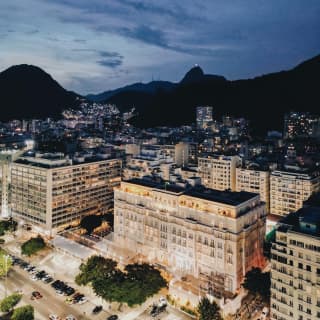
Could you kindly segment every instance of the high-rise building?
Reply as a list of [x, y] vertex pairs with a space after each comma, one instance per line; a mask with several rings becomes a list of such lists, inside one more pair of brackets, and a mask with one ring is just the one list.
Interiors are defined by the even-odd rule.
[[272, 245], [271, 254], [271, 319], [276, 320], [289, 320], [293, 319], [302, 320], [315, 320], [320, 318], [320, 218], [320, 206], [316, 207], [306, 207], [288, 215], [278, 225], [276, 229], [275, 241]]
[[206, 189], [204, 187], [188, 189], [180, 188], [175, 185], [158, 184], [153, 182], [135, 179], [131, 181], [123, 181], [119, 187], [115, 188], [114, 203], [114, 241], [118, 246], [131, 250], [133, 256], [139, 255], [142, 260], [161, 265], [174, 276], [180, 276], [189, 275], [195, 277], [200, 294], [208, 294], [218, 298], [232, 295], [238, 291], [246, 273], [253, 267], [263, 267], [265, 262], [262, 251], [265, 228], [265, 218], [266, 214], [265, 205], [260, 200], [260, 195], [244, 192], [239, 193]]
[[198, 106], [196, 109], [196, 118], [197, 126], [198, 130], [203, 130], [205, 129], [212, 123], [213, 119], [213, 107], [211, 106]]
[[240, 166], [242, 162], [240, 156], [209, 155], [211, 156], [198, 158], [198, 168], [202, 183], [205, 187], [218, 190], [229, 190], [236, 191], [236, 168]]
[[277, 215], [286, 215], [291, 212], [294, 212], [303, 207], [303, 202], [309, 198], [314, 193], [320, 191], [320, 176], [318, 171], [282, 171], [278, 170], [271, 172], [270, 178], [270, 213]]
[[300, 137], [320, 137], [320, 117], [316, 115], [311, 114], [307, 112], [290, 112], [285, 115], [284, 120], [284, 138], [290, 139]]
[[23, 221], [38, 225], [43, 229], [48, 231], [81, 219], [83, 216], [93, 214], [105, 214], [112, 204], [113, 198], [113, 187], [119, 186], [121, 177], [121, 160], [115, 159], [102, 160], [98, 158], [84, 158], [79, 157], [72, 160], [66, 157], [62, 154], [35, 154], [34, 156], [28, 155], [18, 158], [11, 166], [11, 204], [12, 214]]
[[266, 202], [266, 208], [268, 213], [270, 209], [270, 197], [269, 193], [270, 187], [270, 175], [269, 171], [265, 171], [257, 169], [251, 168], [236, 168], [236, 191], [245, 191], [260, 194], [261, 201]]

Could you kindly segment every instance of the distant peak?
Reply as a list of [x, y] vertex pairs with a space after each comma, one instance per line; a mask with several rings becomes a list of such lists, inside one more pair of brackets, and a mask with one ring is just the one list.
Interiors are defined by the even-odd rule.
[[196, 82], [200, 80], [204, 77], [204, 73], [201, 67], [197, 64], [195, 64], [186, 74], [182, 80], [181, 83], [187, 83]]

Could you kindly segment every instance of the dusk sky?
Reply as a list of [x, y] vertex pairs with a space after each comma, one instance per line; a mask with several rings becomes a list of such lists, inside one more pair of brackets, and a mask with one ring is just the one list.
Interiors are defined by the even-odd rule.
[[12, 65], [25, 63], [37, 65], [49, 73], [66, 88], [82, 94], [107, 90], [135, 82], [148, 82], [154, 79], [177, 81], [197, 62], [207, 73], [224, 75], [229, 79], [245, 78], [290, 68], [303, 61], [320, 53], [320, 0], [242, 0], [209, 0], [203, 1], [177, 0], [0, 0], [0, 71]]

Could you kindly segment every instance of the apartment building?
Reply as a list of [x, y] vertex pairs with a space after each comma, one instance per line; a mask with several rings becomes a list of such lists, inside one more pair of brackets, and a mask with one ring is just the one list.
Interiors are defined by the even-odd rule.
[[11, 206], [12, 214], [26, 222], [35, 224], [48, 231], [74, 222], [89, 214], [105, 214], [112, 204], [113, 198], [113, 187], [119, 186], [121, 178], [121, 161], [118, 159], [109, 159], [105, 160], [94, 157], [79, 157], [74, 159], [70, 159], [61, 154], [36, 154], [19, 157], [11, 166]]
[[276, 230], [276, 237], [271, 250], [271, 319], [276, 320], [315, 320], [320, 318], [320, 211], [320, 207], [313, 207], [309, 206], [301, 209], [296, 212], [290, 214], [281, 221]]
[[188, 166], [189, 158], [189, 147], [188, 143], [182, 142], [178, 142], [180, 143], [169, 145], [157, 145], [162, 151], [163, 154], [171, 158], [172, 158], [176, 165], [181, 166]]
[[270, 178], [270, 211], [272, 214], [284, 216], [291, 212], [294, 212], [303, 207], [303, 202], [309, 198], [314, 193], [320, 191], [320, 176], [318, 171], [282, 171], [278, 170], [271, 172]]
[[114, 243], [123, 248], [130, 249], [134, 255], [142, 256], [145, 261], [160, 264], [175, 276], [190, 275], [196, 279], [200, 291], [204, 294], [209, 294], [217, 298], [229, 296], [237, 292], [245, 274], [254, 266], [263, 267], [265, 262], [262, 252], [263, 242], [265, 231], [265, 218], [266, 214], [265, 205], [260, 200], [260, 195], [244, 192], [235, 192], [206, 189], [202, 186], [190, 189], [181, 188], [175, 185], [159, 184], [149, 181], [135, 179], [130, 181], [123, 181], [119, 187], [115, 188], [114, 203]]
[[242, 162], [240, 156], [209, 155], [211, 156], [198, 158], [198, 168], [199, 174], [201, 178], [202, 183], [205, 187], [218, 190], [227, 190], [236, 191], [236, 168], [240, 166]]
[[[155, 177], [156, 176], [162, 177], [164, 175], [163, 179], [167, 180], [167, 172], [168, 168], [174, 164], [173, 159], [170, 155], [165, 154], [159, 146], [143, 146], [139, 155], [134, 156], [128, 160], [126, 166], [123, 170], [123, 180], [129, 180], [135, 178]], [[166, 171], [162, 172], [162, 168]]]
[[270, 188], [270, 175], [269, 171], [263, 171], [258, 169], [248, 168], [236, 168], [236, 191], [245, 191], [260, 194], [260, 200], [266, 203], [266, 209], [268, 213], [270, 210], [270, 196], [269, 192]]

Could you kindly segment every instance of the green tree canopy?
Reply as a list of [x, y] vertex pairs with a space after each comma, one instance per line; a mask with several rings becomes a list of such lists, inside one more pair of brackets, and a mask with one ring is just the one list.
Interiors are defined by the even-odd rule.
[[80, 266], [80, 272], [76, 277], [76, 283], [84, 285], [90, 283], [91, 283], [94, 291], [97, 295], [108, 301], [113, 302], [127, 303], [130, 306], [141, 304], [149, 297], [158, 292], [161, 288], [166, 286], [166, 282], [159, 271], [153, 267], [147, 264], [135, 264], [127, 265], [124, 271], [117, 269], [117, 264], [115, 261], [98, 256], [93, 256], [88, 259], [88, 261]]
[[17, 222], [14, 220], [12, 219], [8, 219], [10, 220], [0, 220], [0, 236], [4, 235], [6, 231], [12, 232], [16, 230], [17, 226]]
[[80, 266], [80, 273], [76, 276], [75, 280], [78, 285], [86, 285], [91, 282], [95, 279], [100, 278], [107, 278], [114, 271], [117, 266], [117, 264], [114, 260], [103, 258], [105, 257], [99, 256], [93, 256], [88, 259], [86, 263], [82, 263]]
[[199, 314], [199, 319], [202, 320], [222, 320], [222, 317], [220, 313], [220, 308], [215, 301], [211, 302], [210, 301], [208, 298], [204, 297], [200, 300], [197, 310]]
[[12, 261], [11, 257], [7, 255], [4, 251], [1, 251], [0, 254], [0, 277], [2, 277], [6, 275], [9, 271], [12, 265]]
[[102, 216], [98, 215], [88, 215], [81, 219], [80, 226], [85, 229], [86, 229], [87, 233], [87, 234], [91, 234], [94, 230], [96, 228], [102, 225]]
[[14, 306], [18, 304], [18, 303], [21, 299], [22, 295], [20, 294], [15, 293], [3, 299], [0, 303], [0, 310], [3, 312], [8, 312], [12, 310]]
[[27, 305], [15, 309], [11, 317], [11, 320], [34, 320], [34, 309], [31, 305]]
[[263, 273], [260, 268], [253, 268], [248, 272], [247, 272], [243, 285], [244, 288], [248, 290], [252, 293], [261, 295], [261, 297], [265, 299], [269, 299], [270, 295], [270, 289], [271, 283], [270, 276], [270, 272], [267, 272]]
[[39, 235], [37, 237], [33, 238], [31, 238], [27, 241], [22, 244], [21, 248], [22, 254], [29, 256], [30, 256], [45, 248], [46, 246], [46, 244], [43, 238]]

